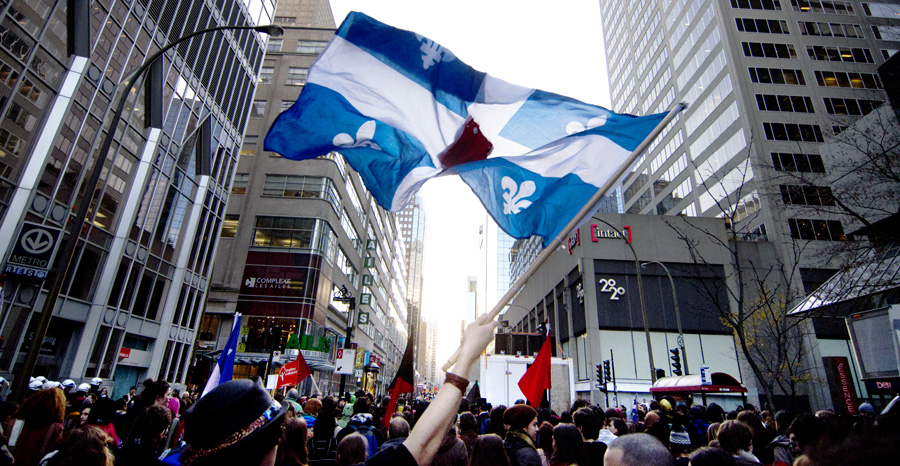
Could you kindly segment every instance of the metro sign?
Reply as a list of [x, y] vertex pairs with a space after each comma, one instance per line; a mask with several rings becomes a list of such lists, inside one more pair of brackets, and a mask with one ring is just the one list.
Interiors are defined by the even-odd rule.
[[14, 275], [28, 279], [45, 279], [50, 268], [59, 243], [60, 230], [35, 223], [24, 222], [3, 270], [3, 275]]

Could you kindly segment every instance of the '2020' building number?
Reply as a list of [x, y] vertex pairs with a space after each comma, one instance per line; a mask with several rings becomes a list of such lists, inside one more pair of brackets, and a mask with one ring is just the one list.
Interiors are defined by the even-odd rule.
[[615, 279], [608, 279], [604, 278], [599, 280], [599, 284], [601, 285], [600, 293], [611, 293], [610, 300], [619, 300], [619, 296], [625, 294], [625, 288], [620, 286], [617, 288]]

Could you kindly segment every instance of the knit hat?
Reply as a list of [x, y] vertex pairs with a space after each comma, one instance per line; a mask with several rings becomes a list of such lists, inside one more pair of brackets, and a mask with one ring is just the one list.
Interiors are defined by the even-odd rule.
[[518, 404], [506, 409], [503, 415], [503, 423], [509, 425], [511, 429], [515, 429], [524, 430], [529, 424], [533, 420], [537, 417], [537, 412], [530, 406], [522, 404]]
[[184, 439], [190, 448], [182, 455], [182, 464], [189, 464], [194, 458], [212, 455], [249, 438], [266, 428], [284, 415], [286, 411], [280, 403], [274, 401], [261, 384], [248, 379], [230, 380], [220, 385], [201, 398], [188, 409], [184, 416]]
[[680, 432], [672, 431], [670, 435], [670, 439], [669, 440], [671, 444], [675, 445], [690, 446], [691, 442], [689, 436], [686, 432]]

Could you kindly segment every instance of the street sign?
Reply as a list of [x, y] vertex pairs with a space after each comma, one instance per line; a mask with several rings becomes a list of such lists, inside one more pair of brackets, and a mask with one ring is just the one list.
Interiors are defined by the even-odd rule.
[[53, 262], [52, 260], [57, 248], [61, 230], [29, 222], [24, 222], [4, 268], [4, 275], [14, 275], [23, 278], [44, 280]]
[[352, 375], [354, 372], [356, 356], [356, 350], [352, 349], [338, 349], [337, 352], [335, 362], [335, 374], [348, 375]]
[[701, 381], [701, 385], [712, 385], [712, 380], [711, 373], [709, 365], [701, 365], [700, 368]]

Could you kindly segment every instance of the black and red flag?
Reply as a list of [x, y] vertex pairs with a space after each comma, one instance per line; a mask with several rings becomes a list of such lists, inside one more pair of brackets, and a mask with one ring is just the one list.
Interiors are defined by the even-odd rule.
[[413, 361], [414, 343], [414, 330], [411, 330], [409, 338], [407, 342], [407, 346], [396, 374], [388, 389], [391, 394], [390, 401], [385, 411], [384, 420], [384, 427], [388, 428], [390, 423], [391, 415], [395, 412], [400, 394], [406, 393], [410, 393], [414, 391], [414, 365]]
[[546, 337], [534, 361], [528, 368], [518, 383], [520, 389], [533, 408], [538, 408], [545, 392], [544, 391], [551, 388], [550, 370], [551, 368], [551, 354], [552, 350], [551, 345], [549, 322], [545, 323], [547, 328]]

